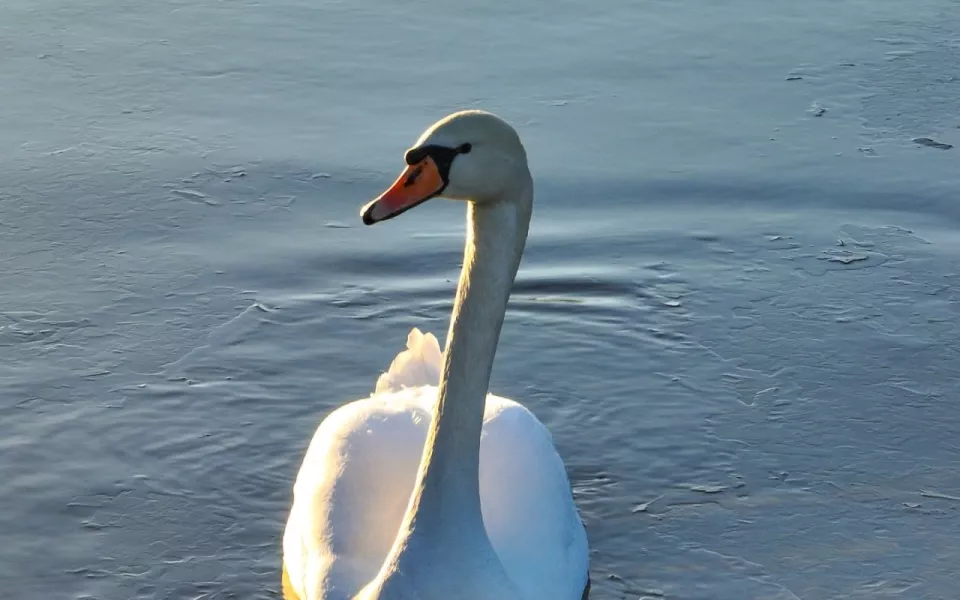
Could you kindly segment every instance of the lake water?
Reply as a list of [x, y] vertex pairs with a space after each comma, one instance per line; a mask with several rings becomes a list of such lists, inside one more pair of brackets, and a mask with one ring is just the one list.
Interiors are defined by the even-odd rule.
[[523, 401], [549, 426], [568, 467], [591, 541], [594, 599], [720, 599], [955, 598], [960, 549], [960, 343], [959, 151], [913, 139], [960, 145], [960, 5], [951, 0], [812, 0], [527, 2], [247, 1], [8, 0], [0, 10], [0, 383], [0, 588], [9, 599], [277, 598], [281, 534], [299, 461], [318, 422], [337, 404], [367, 395], [414, 326], [444, 334], [462, 247], [463, 206], [438, 200], [377, 228], [361, 226], [357, 209], [397, 175], [404, 151], [427, 125], [456, 108], [485, 107], [514, 122], [526, 142], [537, 186], [535, 220], [494, 368], [493, 391]]

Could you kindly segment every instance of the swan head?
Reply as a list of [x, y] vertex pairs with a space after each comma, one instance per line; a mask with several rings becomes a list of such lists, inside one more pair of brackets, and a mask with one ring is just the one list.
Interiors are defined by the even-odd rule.
[[369, 225], [392, 218], [432, 198], [440, 196], [450, 199], [486, 204], [499, 202], [515, 196], [507, 193], [510, 189], [529, 181], [526, 153], [518, 135], [512, 126], [492, 113], [478, 110], [469, 110], [451, 114], [429, 127], [405, 154], [406, 168], [393, 185], [361, 210], [363, 222]]

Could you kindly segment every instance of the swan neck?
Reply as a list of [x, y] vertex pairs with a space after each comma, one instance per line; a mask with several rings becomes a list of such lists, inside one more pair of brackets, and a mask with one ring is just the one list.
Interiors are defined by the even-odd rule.
[[532, 185], [527, 174], [526, 184], [514, 190], [518, 196], [484, 204], [468, 203], [467, 235], [461, 272], [449, 328], [438, 396], [415, 490], [412, 519], [416, 528], [435, 540], [440, 537], [467, 540], [477, 536], [486, 537], [482, 519], [479, 490], [479, 453], [486, 398], [493, 364], [509, 297], [525, 245], [532, 206]]

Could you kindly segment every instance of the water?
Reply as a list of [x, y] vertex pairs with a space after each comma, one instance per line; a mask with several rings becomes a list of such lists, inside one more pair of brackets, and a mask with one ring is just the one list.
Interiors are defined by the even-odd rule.
[[279, 586], [279, 540], [298, 463], [315, 426], [333, 406], [368, 393], [413, 326], [444, 332], [464, 233], [462, 206], [437, 201], [374, 229], [360, 226], [357, 208], [395, 177], [404, 149], [435, 119], [459, 107], [487, 107], [516, 124], [528, 148], [538, 188], [534, 225], [495, 365], [494, 391], [524, 401], [550, 427], [568, 466], [592, 545], [593, 598], [763, 599], [948, 598], [955, 594], [960, 476], [955, 463], [960, 420], [952, 403], [960, 392], [957, 153], [911, 141], [917, 137], [960, 146], [960, 13], [954, 1], [683, 2], [515, 3], [173, 1], [142, 3], [13, 0], [0, 9], [0, 173], [0, 376], [4, 392], [0, 412], [0, 586], [10, 598], [276, 598]]

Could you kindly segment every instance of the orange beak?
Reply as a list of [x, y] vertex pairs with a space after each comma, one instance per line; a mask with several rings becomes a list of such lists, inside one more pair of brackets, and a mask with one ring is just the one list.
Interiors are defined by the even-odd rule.
[[361, 209], [361, 214], [364, 224], [369, 225], [392, 218], [438, 195], [446, 187], [446, 183], [441, 175], [436, 163], [432, 157], [427, 156], [419, 162], [407, 167], [391, 187]]

